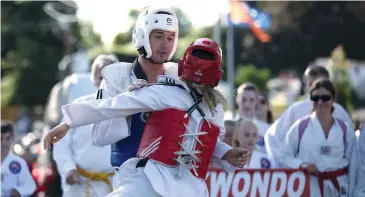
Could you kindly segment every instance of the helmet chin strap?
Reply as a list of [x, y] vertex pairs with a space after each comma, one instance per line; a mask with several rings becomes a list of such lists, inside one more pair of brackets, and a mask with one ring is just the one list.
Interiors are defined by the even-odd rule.
[[[160, 64], [158, 63], [153, 60], [152, 61], [152, 57], [150, 58], [146, 58], [147, 54], [144, 48], [145, 47], [141, 47], [141, 48], [136, 51], [138, 51], [140, 55], [142, 55], [143, 58], [147, 60], [153, 64]], [[168, 60], [164, 61], [166, 62], [162, 62], [164, 63], [168, 62]]]

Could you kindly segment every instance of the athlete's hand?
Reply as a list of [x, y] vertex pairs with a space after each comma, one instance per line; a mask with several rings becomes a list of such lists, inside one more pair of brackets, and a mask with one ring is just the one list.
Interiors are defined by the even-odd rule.
[[222, 157], [222, 160], [227, 160], [227, 162], [231, 164], [233, 166], [242, 168], [246, 163], [249, 157], [249, 151], [246, 149], [238, 148], [234, 148], [230, 150]]
[[12, 189], [11, 192], [10, 197], [21, 197], [20, 193], [15, 189]]
[[80, 184], [81, 180], [79, 175], [75, 169], [71, 170], [67, 173], [66, 178], [66, 183], [68, 183], [70, 185], [76, 184]]
[[317, 166], [316, 168], [316, 164], [310, 163], [302, 163], [300, 166], [301, 169], [305, 169], [310, 173], [314, 173], [318, 171]]
[[61, 124], [55, 127], [51, 130], [49, 131], [45, 137], [43, 142], [44, 148], [45, 149], [49, 149], [50, 147], [51, 142], [52, 144], [56, 143], [65, 136], [70, 128], [68, 124], [67, 126], [67, 123], [61, 123]]
[[146, 80], [142, 79], [137, 79], [136, 83], [131, 85], [128, 87], [128, 91], [132, 91], [146, 86], [148, 85], [148, 82]]

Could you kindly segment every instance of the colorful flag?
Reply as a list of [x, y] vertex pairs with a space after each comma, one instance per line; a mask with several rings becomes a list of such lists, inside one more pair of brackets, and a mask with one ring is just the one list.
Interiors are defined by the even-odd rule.
[[265, 32], [264, 31], [257, 23], [259, 20], [255, 22], [250, 13], [251, 8], [244, 2], [235, 1], [231, 1], [230, 4], [231, 7], [230, 18], [229, 20], [234, 24], [244, 24], [242, 23], [248, 24], [251, 30], [257, 39], [259, 39], [261, 42], [266, 43], [270, 41], [271, 40], [271, 36]]

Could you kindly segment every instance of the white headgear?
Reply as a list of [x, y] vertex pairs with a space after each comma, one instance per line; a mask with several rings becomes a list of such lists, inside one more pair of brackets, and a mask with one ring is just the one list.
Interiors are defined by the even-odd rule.
[[175, 13], [172, 9], [168, 8], [148, 8], [140, 13], [135, 28], [133, 32], [132, 41], [135, 46], [140, 53], [142, 48], [143, 54], [145, 51], [145, 58], [151, 58], [152, 54], [151, 46], [150, 45], [149, 36], [152, 30], [156, 30], [156, 29], [165, 31], [174, 32], [175, 34], [174, 45], [172, 50], [168, 58], [169, 61], [173, 56], [175, 52], [177, 47], [178, 37], [178, 20]]

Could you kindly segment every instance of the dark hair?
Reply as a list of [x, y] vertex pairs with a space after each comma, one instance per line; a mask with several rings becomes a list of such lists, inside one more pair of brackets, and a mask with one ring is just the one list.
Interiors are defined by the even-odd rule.
[[242, 84], [238, 87], [237, 92], [242, 92], [243, 90], [254, 91], [258, 92], [258, 89], [256, 85], [250, 82], [246, 82]]
[[14, 134], [14, 125], [11, 121], [5, 120], [1, 120], [1, 133], [4, 134], [10, 132], [13, 136]]
[[305, 74], [305, 76], [318, 77], [324, 77], [329, 78], [329, 73], [327, 69], [325, 67], [316, 65], [311, 65], [306, 69]]
[[[336, 91], [333, 83], [327, 78], [320, 78], [316, 80], [315, 80], [311, 86], [310, 89], [310, 96], [312, 96], [312, 92], [320, 88], [323, 88], [329, 91], [333, 99], [337, 98], [336, 97]], [[334, 110], [334, 107], [332, 107], [331, 112], [335, 111]]]
[[[267, 118], [266, 122], [269, 123], [273, 123], [273, 115], [270, 107], [269, 106], [267, 113]], [[263, 98], [268, 105], [269, 102], [268, 98], [267, 96], [264, 92], [260, 91], [259, 94], [259, 95], [263, 97]]]
[[236, 121], [232, 120], [225, 120], [224, 122], [225, 128], [226, 126], [235, 127]]

